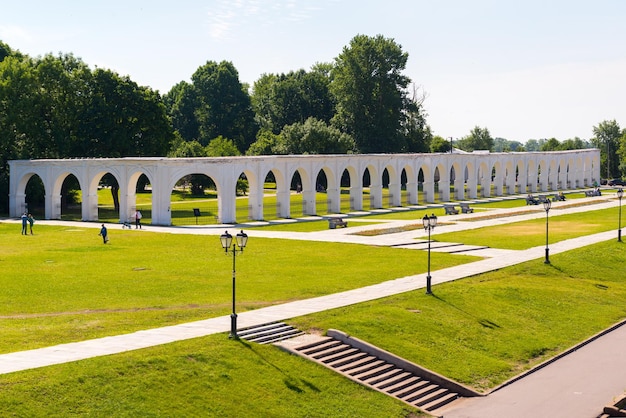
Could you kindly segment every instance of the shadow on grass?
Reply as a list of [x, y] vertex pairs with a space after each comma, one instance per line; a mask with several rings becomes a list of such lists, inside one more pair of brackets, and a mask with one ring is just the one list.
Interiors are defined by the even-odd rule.
[[306, 390], [299, 385], [302, 385], [311, 390], [315, 392], [321, 392], [319, 388], [312, 383], [304, 379], [296, 378], [292, 376], [279, 367], [275, 364], [270, 361], [257, 350], [255, 348], [256, 344], [251, 344], [243, 340], [239, 339], [238, 342], [244, 347], [248, 349], [257, 357], [263, 362], [276, 370], [286, 377], [283, 381], [285, 385], [288, 389], [297, 393], [302, 393]]
[[473, 314], [464, 310], [442, 298], [433, 293], [431, 296], [464, 314], [471, 318], [475, 319], [481, 326], [492, 329], [501, 328], [498, 324], [490, 320], [484, 318], [480, 318]]

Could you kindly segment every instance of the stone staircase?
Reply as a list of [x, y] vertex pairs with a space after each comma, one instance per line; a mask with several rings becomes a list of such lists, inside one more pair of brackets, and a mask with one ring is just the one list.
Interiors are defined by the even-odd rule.
[[239, 338], [260, 344], [269, 344], [296, 337], [304, 334], [303, 332], [283, 322], [274, 322], [261, 325], [236, 330]]
[[459, 394], [441, 386], [393, 364], [344, 343], [331, 337], [327, 337], [315, 343], [305, 345], [298, 348], [300, 354], [324, 365], [364, 385], [387, 394], [428, 412], [431, 412], [459, 398]]
[[[306, 338], [297, 338], [276, 344], [282, 348], [316, 362], [335, 371], [356, 382], [391, 396], [431, 414], [461, 397], [481, 396], [472, 390], [401, 358], [336, 330], [328, 330], [328, 337]], [[303, 342], [298, 345], [298, 339]]]

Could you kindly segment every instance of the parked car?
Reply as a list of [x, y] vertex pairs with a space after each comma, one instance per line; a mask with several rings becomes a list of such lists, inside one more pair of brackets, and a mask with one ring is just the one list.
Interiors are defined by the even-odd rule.
[[617, 179], [612, 179], [607, 182], [608, 186], [624, 186], [626, 185], [626, 181], [624, 181], [621, 179], [615, 178]]

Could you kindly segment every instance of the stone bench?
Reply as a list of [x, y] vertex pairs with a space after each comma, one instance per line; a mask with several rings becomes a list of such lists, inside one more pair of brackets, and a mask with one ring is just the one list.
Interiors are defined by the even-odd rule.
[[329, 229], [335, 229], [338, 227], [347, 227], [348, 223], [348, 222], [343, 220], [343, 218], [330, 218], [329, 220], [328, 218], [329, 225]]
[[444, 205], [445, 214], [448, 215], [455, 215], [459, 213], [458, 208], [457, 210], [454, 206], [448, 205]]

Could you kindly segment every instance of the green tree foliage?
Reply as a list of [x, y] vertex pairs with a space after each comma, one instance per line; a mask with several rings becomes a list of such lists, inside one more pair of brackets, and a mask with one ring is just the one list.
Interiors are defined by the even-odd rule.
[[626, 173], [626, 128], [622, 130], [622, 135], [620, 138], [619, 142], [618, 155], [620, 159], [619, 169], [621, 174]]
[[342, 131], [350, 134], [355, 139], [359, 152], [365, 153], [380, 152], [396, 152], [406, 147], [403, 135], [403, 120], [407, 102], [407, 94], [406, 89], [410, 82], [409, 78], [401, 73], [405, 70], [408, 56], [397, 43], [380, 35], [373, 37], [358, 34], [335, 60], [335, 66], [331, 73], [331, 90], [337, 102], [337, 108], [333, 123]]
[[183, 140], [188, 141], [198, 140], [200, 135], [200, 126], [195, 114], [196, 111], [199, 107], [199, 101], [193, 85], [183, 81], [174, 86], [163, 98], [164, 102], [169, 114], [173, 128]]
[[268, 155], [279, 154], [278, 149], [280, 146], [281, 137], [267, 129], [260, 129], [257, 135], [257, 139], [249, 148], [246, 153], [246, 155]]
[[177, 147], [173, 149], [169, 152], [167, 156], [171, 158], [179, 158], [202, 157], [208, 157], [206, 148], [201, 145], [197, 140], [193, 140], [191, 141], [183, 141], [178, 143]]
[[544, 152], [549, 151], [555, 151], [559, 150], [561, 144], [560, 143], [556, 138], [550, 138], [545, 141], [541, 146], [540, 150]]
[[593, 132], [594, 136], [591, 140], [593, 145], [601, 150], [601, 158], [602, 164], [606, 169], [605, 173], [608, 179], [615, 177], [621, 177], [620, 166], [620, 158], [617, 151], [620, 144], [620, 139], [622, 136], [622, 132], [616, 120], [606, 120], [593, 127]]
[[232, 156], [237, 156], [241, 155], [240, 151], [237, 148], [233, 141], [225, 138], [221, 136], [217, 136], [219, 137], [212, 139], [209, 144], [206, 148], [206, 152], [207, 156], [211, 157]]
[[328, 123], [334, 115], [334, 103], [329, 91], [330, 80], [328, 75], [321, 71], [315, 71], [307, 72], [303, 70], [279, 75], [265, 74], [255, 83], [252, 96], [252, 103], [260, 126], [278, 134], [284, 126], [299, 122], [304, 123], [310, 116]]
[[426, 122], [426, 114], [423, 108], [423, 103], [425, 99], [425, 95], [418, 95], [418, 90], [414, 87], [412, 98], [406, 98], [402, 122], [403, 130], [403, 135], [407, 144], [399, 151], [418, 153], [425, 153], [429, 152], [432, 139], [432, 132]]
[[470, 132], [469, 135], [459, 140], [458, 143], [459, 148], [465, 151], [470, 152], [477, 150], [484, 150], [491, 151], [494, 145], [494, 141], [489, 132], [488, 128], [481, 128], [477, 126]]
[[277, 154], [345, 154], [354, 151], [355, 147], [355, 142], [350, 136], [329, 125], [324, 122], [311, 117], [307, 119], [304, 123], [295, 123], [291, 125], [285, 126], [280, 135], [280, 144], [276, 148]]
[[192, 76], [193, 87], [195, 91], [197, 107], [194, 112], [199, 126], [199, 135], [198, 140], [204, 145], [208, 144], [210, 140], [219, 136], [232, 139], [240, 151], [245, 151], [254, 140], [256, 131], [256, 126], [249, 95], [240, 82], [238, 73], [232, 63], [224, 61], [218, 63], [210, 61], [198, 69]]
[[451, 148], [450, 141], [440, 136], [434, 136], [430, 144], [430, 152], [435, 153], [449, 153]]
[[[70, 55], [48, 55], [35, 59], [13, 53], [2, 45], [1, 50], [10, 52], [0, 63], [0, 172], [6, 173], [7, 161], [11, 159], [41, 158], [91, 157], [148, 156], [165, 155], [173, 138], [172, 130], [159, 95], [151, 89], [139, 86], [126, 77], [121, 77], [110, 71], [98, 69], [92, 71], [80, 60]], [[0, 189], [8, 187], [8, 177], [0, 174]], [[4, 198], [0, 200], [0, 209], [6, 210], [7, 202]]]
[[535, 152], [540, 150], [540, 145], [538, 140], [534, 139], [529, 139], [525, 144], [525, 149], [529, 152]]

